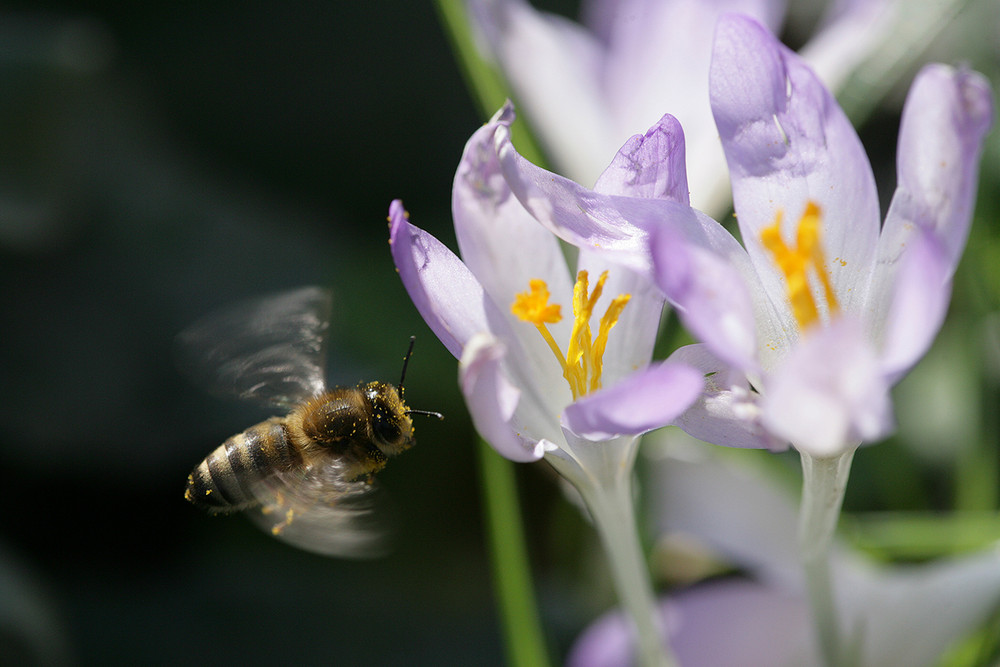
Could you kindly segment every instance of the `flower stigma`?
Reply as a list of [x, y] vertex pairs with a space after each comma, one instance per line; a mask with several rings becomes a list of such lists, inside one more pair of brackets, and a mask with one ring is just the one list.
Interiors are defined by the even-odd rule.
[[608, 276], [608, 271], [603, 271], [593, 289], [589, 291], [589, 278], [587, 270], [580, 270], [577, 275], [573, 296], [574, 321], [567, 350], [564, 355], [545, 324], [561, 322], [561, 308], [559, 304], [549, 304], [550, 293], [544, 280], [536, 279], [529, 280], [529, 292], [517, 294], [510, 311], [521, 320], [534, 324], [558, 360], [572, 392], [574, 400], [601, 387], [601, 376], [603, 368], [603, 357], [610, 331], [615, 325], [631, 297], [628, 293], [616, 296], [600, 319], [597, 337], [592, 336], [590, 321]]
[[821, 210], [815, 202], [809, 201], [803, 214], [799, 220], [795, 248], [789, 247], [781, 237], [780, 227], [783, 213], [778, 210], [773, 224], [761, 230], [761, 243], [771, 254], [775, 264], [785, 277], [788, 295], [794, 317], [803, 331], [819, 319], [819, 310], [809, 283], [809, 273], [810, 267], [822, 286], [826, 303], [830, 314], [837, 312], [839, 307], [827, 270], [821, 240]]

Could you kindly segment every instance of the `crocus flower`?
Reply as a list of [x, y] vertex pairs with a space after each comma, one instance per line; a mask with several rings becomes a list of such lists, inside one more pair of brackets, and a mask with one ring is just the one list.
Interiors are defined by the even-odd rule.
[[882, 438], [894, 427], [888, 391], [927, 350], [945, 315], [953, 275], [969, 230], [983, 139], [992, 122], [993, 110], [988, 83], [977, 73], [932, 64], [919, 73], [904, 108], [897, 159], [899, 183], [883, 225], [872, 170], [856, 133], [831, 96], [808, 67], [758, 23], [746, 17], [728, 15], [719, 20], [711, 73], [712, 106], [732, 174], [734, 202], [745, 253], [733, 239], [716, 248], [679, 243], [667, 227], [654, 244], [657, 279], [691, 331], [719, 356], [744, 371], [757, 391], [763, 423], [772, 433], [817, 458], [834, 457], [853, 450], [860, 442]]
[[[710, 113], [708, 97], [708, 76], [712, 36], [717, 18], [726, 11], [747, 13], [777, 31], [783, 20], [786, 2], [779, 0], [595, 0], [586, 4], [580, 24], [537, 10], [523, 0], [469, 0], [468, 5], [475, 22], [553, 164], [566, 175], [583, 184], [593, 183], [611, 153], [631, 134], [652, 124], [666, 111], [679, 119], [692, 149], [687, 163], [693, 201], [699, 209], [722, 214], [730, 202], [725, 163]], [[819, 29], [803, 50], [829, 85], [839, 86], [893, 25], [893, 2], [886, 0], [830, 3], [829, 12], [818, 21]]]
[[[652, 445], [667, 448], [648, 468], [653, 494], [649, 504], [661, 535], [695, 540], [719, 557], [744, 570], [751, 578], [735, 577], [694, 585], [660, 601], [664, 631], [683, 667], [726, 665], [781, 667], [818, 667], [822, 664], [815, 650], [801, 568], [794, 558], [794, 508], [791, 496], [749, 469], [690, 446], [665, 435]], [[1000, 549], [995, 545], [980, 552], [914, 566], [878, 564], [839, 543], [832, 557], [842, 626], [852, 628], [858, 643], [843, 647], [856, 667], [917, 667], [937, 664], [942, 654], [955, 642], [986, 623], [1000, 601]], [[632, 652], [622, 614], [611, 612], [592, 624], [577, 641], [567, 662], [570, 667], [613, 667], [630, 664]]]
[[760, 409], [751, 413], [772, 436], [792, 443], [800, 452], [804, 474], [799, 539], [818, 636], [826, 662], [837, 665], [843, 645], [827, 556], [855, 451], [861, 442], [882, 439], [894, 427], [889, 390], [927, 351], [946, 313], [953, 274], [968, 234], [982, 143], [994, 116], [989, 86], [980, 75], [935, 64], [920, 71], [904, 108], [897, 156], [898, 186], [883, 225], [872, 171], [858, 137], [833, 98], [803, 61], [752, 18], [725, 14], [717, 26], [710, 81], [712, 108], [732, 176], [734, 205], [745, 250], [733, 239], [714, 244], [684, 241], [667, 225], [656, 232], [653, 251], [657, 280], [689, 329], [717, 356], [744, 373], [756, 391], [749, 401]]
[[[634, 234], [624, 219], [612, 232], [605, 249], [586, 243], [579, 249], [576, 271], [571, 272], [557, 237], [546, 226], [549, 212], [564, 212], [578, 229], [589, 229], [595, 209], [608, 214], [610, 201], [667, 202], [687, 211], [687, 185], [683, 165], [683, 136], [676, 120], [667, 115], [646, 134], [634, 137], [623, 147], [592, 191], [529, 164], [513, 150], [508, 131], [514, 112], [508, 104], [469, 140], [454, 180], [453, 217], [462, 260], [432, 236], [411, 224], [399, 200], [390, 205], [391, 250], [401, 278], [419, 312], [444, 345], [459, 359], [459, 382], [477, 431], [502, 455], [516, 461], [546, 460], [580, 491], [607, 549], [620, 594], [631, 609], [648, 664], [657, 663], [661, 644], [653, 632], [655, 609], [635, 529], [629, 488], [638, 435], [671, 422], [702, 394], [703, 371], [676, 361], [650, 363], [664, 298], [651, 279], [651, 266], [643, 235]], [[566, 187], [584, 201], [547, 199], [538, 182]]]
[[[636, 435], [671, 422], [701, 391], [701, 374], [687, 365], [670, 362], [649, 364], [664, 299], [647, 274], [610, 261], [606, 254], [588, 249], [581, 250], [576, 271], [571, 273], [557, 237], [540, 224], [512, 194], [498, 155], [498, 147], [508, 149], [513, 110], [508, 104], [468, 141], [453, 188], [453, 214], [462, 260], [430, 235], [411, 224], [399, 200], [390, 207], [391, 248], [401, 279], [425, 320], [453, 355], [460, 359], [460, 383], [477, 429], [502, 455], [516, 461], [560, 458], [555, 464], [595, 471], [606, 465], [616, 475], [620, 464], [605, 452], [625, 447]], [[597, 186], [622, 195], [639, 193], [686, 202], [682, 145], [678, 153], [676, 142], [683, 140], [675, 120], [666, 116], [658, 126], [627, 144]], [[639, 251], [638, 240], [624, 239]]]

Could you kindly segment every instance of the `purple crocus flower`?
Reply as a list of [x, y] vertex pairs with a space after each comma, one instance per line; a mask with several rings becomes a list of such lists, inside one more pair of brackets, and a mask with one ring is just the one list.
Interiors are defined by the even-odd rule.
[[919, 73], [904, 108], [897, 156], [898, 186], [883, 225], [872, 170], [858, 137], [840, 108], [812, 71], [764, 27], [746, 16], [724, 15], [717, 26], [710, 80], [712, 106], [731, 174], [736, 215], [745, 249], [732, 237], [711, 243], [664, 225], [656, 231], [652, 249], [657, 279], [687, 327], [718, 357], [748, 378], [754, 389], [747, 414], [776, 439], [792, 443], [802, 453], [803, 491], [799, 523], [799, 548], [821, 653], [828, 664], [840, 664], [850, 643], [842, 630], [828, 553], [855, 451], [862, 441], [880, 440], [894, 428], [889, 389], [921, 358], [930, 345], [946, 314], [953, 274], [968, 234], [982, 144], [993, 118], [992, 95], [983, 76], [934, 64]]
[[[409, 223], [400, 201], [393, 202], [390, 211], [392, 253], [403, 282], [426, 322], [460, 362], [460, 384], [477, 429], [502, 455], [516, 461], [558, 459], [556, 466], [581, 468], [595, 475], [603, 467], [618, 476], [621, 460], [631, 460], [635, 436], [674, 420], [701, 393], [702, 375], [694, 368], [673, 361], [649, 364], [664, 299], [649, 278], [648, 257], [641, 272], [623, 264], [618, 255], [587, 248], [580, 251], [576, 273], [569, 269], [558, 240], [512, 195], [509, 179], [521, 186], [535, 178], [559, 179], [522, 161], [505, 170], [500, 154], [510, 155], [509, 128], [514, 112], [508, 104], [469, 140], [456, 176], [453, 193], [453, 214], [462, 260], [430, 235]], [[644, 136], [637, 136], [623, 148], [590, 195], [606, 192], [686, 203], [687, 186], [683, 169], [683, 139], [676, 121], [668, 115]], [[628, 237], [623, 230], [618, 244], [639, 256], [642, 239]], [[558, 207], [561, 203], [534, 200], [532, 206]]]
[[[687, 184], [683, 167], [683, 136], [675, 119], [667, 115], [644, 135], [634, 137], [621, 150], [592, 191], [529, 164], [514, 151], [508, 135], [514, 112], [508, 104], [469, 140], [453, 184], [453, 217], [462, 260], [429, 234], [410, 224], [400, 201], [393, 201], [389, 214], [392, 253], [402, 281], [425, 321], [459, 362], [459, 383], [477, 431], [502, 455], [516, 461], [546, 460], [581, 494], [606, 549], [618, 592], [632, 619], [638, 649], [646, 664], [670, 664], [656, 630], [656, 612], [636, 530], [630, 486], [638, 435], [672, 422], [703, 393], [703, 371], [678, 361], [650, 362], [665, 297], [651, 281], [651, 265], [644, 239], [623, 218], [609, 232], [607, 247], [584, 243], [579, 249], [575, 274], [570, 271], [558, 238], [546, 227], [551, 213], [565, 214], [579, 229], [590, 229], [593, 210], [608, 212], [607, 203], [616, 197], [628, 201], [668, 202], [687, 210]], [[539, 184], [557, 183], [581, 200], [547, 198]]]
[[974, 199], [979, 155], [993, 116], [991, 92], [983, 76], [935, 64], [921, 70], [904, 107], [897, 162], [899, 183], [883, 225], [871, 167], [856, 133], [827, 90], [798, 56], [778, 42], [763, 26], [744, 16], [726, 15], [717, 27], [710, 82], [712, 106], [731, 172], [736, 216], [746, 251], [731, 239], [716, 245], [681, 243], [670, 227], [658, 232], [653, 251], [657, 279], [689, 328], [713, 353], [746, 374], [755, 389], [760, 421], [770, 433], [818, 459], [830, 459], [853, 451], [860, 442], [881, 439], [894, 427], [888, 390], [925, 354], [946, 313], [953, 273], [966, 242]]

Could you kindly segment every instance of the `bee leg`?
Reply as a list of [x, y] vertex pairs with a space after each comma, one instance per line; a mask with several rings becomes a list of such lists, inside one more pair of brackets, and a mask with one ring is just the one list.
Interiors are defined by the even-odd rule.
[[[262, 514], [269, 515], [274, 512], [281, 512], [285, 505], [285, 501], [284, 494], [277, 490], [274, 497], [274, 503], [263, 506], [261, 509]], [[276, 536], [280, 535], [283, 531], [293, 520], [295, 515], [294, 508], [288, 507], [284, 512], [284, 520], [274, 524], [271, 529], [272, 534]]]
[[272, 534], [276, 536], [280, 535], [285, 528], [294, 520], [294, 509], [290, 508], [286, 511], [284, 520], [274, 525], [271, 529]]

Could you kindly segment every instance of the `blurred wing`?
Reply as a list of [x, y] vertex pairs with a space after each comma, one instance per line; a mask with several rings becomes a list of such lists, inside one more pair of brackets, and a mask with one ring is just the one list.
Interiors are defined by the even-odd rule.
[[332, 308], [332, 298], [329, 290], [312, 286], [237, 304], [201, 319], [178, 336], [178, 364], [196, 382], [215, 394], [251, 400], [265, 405], [287, 407], [323, 392], [325, 388], [326, 340]]
[[292, 471], [274, 473], [259, 482], [254, 491], [262, 505], [247, 512], [259, 527], [275, 537], [302, 549], [324, 555], [357, 558], [377, 557], [387, 553], [389, 532], [384, 524], [386, 519], [382, 494], [377, 484], [364, 481], [346, 481], [336, 459], [327, 459], [323, 463]]

